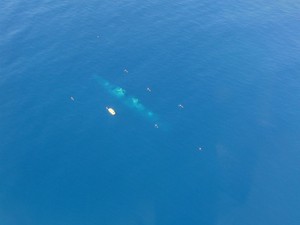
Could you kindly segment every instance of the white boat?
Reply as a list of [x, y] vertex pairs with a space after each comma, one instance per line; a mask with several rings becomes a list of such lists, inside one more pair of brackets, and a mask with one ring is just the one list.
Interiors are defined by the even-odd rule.
[[110, 114], [114, 116], [115, 114], [116, 116], [116, 113], [114, 109], [109, 107], [106, 107], [106, 108]]

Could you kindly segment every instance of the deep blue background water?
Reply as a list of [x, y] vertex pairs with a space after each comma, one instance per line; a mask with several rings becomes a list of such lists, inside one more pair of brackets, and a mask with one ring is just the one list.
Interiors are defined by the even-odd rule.
[[[300, 5], [299, 1], [240, 1], [236, 0], [214, 1], [200, 0], [176, 1], [101, 1], [91, 0], [85, 1], [5, 0], [0, 2], [0, 215], [1, 225], [106, 224], [180, 225], [184, 224], [227, 225], [297, 225], [300, 220], [300, 166], [300, 72]], [[144, 117], [109, 94], [93, 79], [96, 74], [125, 89], [159, 117], [159, 129], [154, 128], [154, 121]], [[108, 105], [116, 108], [117, 116], [111, 117], [104, 108]], [[176, 106], [181, 103], [185, 108], [181, 110]], [[145, 90], [151, 86], [151, 94]]]

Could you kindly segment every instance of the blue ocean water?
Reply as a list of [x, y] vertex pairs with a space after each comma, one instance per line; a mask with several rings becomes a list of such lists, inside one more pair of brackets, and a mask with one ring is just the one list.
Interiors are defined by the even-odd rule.
[[[297, 225], [300, 220], [300, 151], [300, 83], [299, 70], [300, 44], [299, 1], [290, 0], [268, 1], [241, 1], [237, 0], [209, 1], [205, 0], [141, 1], [132, 0], [118, 1], [75, 0], [71, 1], [46, 0], [16, 1], [1, 0], [0, 6], [0, 219], [0, 225], [106, 224], [155, 225], [199, 224], [212, 225]], [[156, 115], [155, 119], [143, 115], [138, 108], [131, 107], [121, 98], [117, 98], [94, 78], [99, 77], [124, 90]], [[106, 110], [106, 106], [114, 107], [118, 115], [112, 117]]]

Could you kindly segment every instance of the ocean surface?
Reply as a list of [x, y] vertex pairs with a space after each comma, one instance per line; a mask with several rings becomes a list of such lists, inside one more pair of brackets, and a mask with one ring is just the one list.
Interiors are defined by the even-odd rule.
[[[111, 0], [30, 0], [2, 0], [0, 4], [0, 225], [269, 225], [300, 225], [300, 2], [295, 0], [255, 0], [251, 1], [229, 0], [218, 1], [198, 0], [167, 0], [163, 1]], [[109, 114], [106, 107], [112, 107], [116, 112], [115, 117]]]

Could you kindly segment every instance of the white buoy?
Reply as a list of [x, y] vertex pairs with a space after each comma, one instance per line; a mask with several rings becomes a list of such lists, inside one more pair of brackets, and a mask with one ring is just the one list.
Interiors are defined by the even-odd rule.
[[155, 129], [156, 128], [159, 128], [158, 124], [154, 124]]
[[178, 107], [183, 109], [185, 107], [181, 104], [179, 104]]
[[112, 115], [114, 115], [112, 116], [116, 115], [116, 113], [114, 109], [109, 107], [106, 107], [107, 111]]
[[74, 97], [72, 96], [69, 98], [73, 101], [75, 101]]
[[148, 86], [146, 90], [149, 92], [151, 92], [151, 90]]

